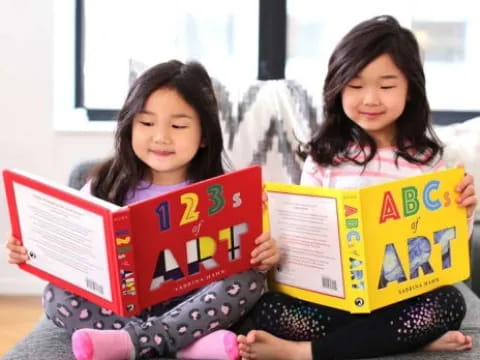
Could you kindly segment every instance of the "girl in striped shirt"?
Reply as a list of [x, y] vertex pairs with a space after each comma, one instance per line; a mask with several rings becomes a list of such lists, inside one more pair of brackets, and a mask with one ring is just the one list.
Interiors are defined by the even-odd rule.
[[[304, 148], [307, 157], [301, 179], [301, 184], [334, 188], [354, 189], [446, 168], [442, 156], [442, 146], [431, 126], [430, 111], [425, 88], [425, 79], [418, 45], [412, 32], [402, 27], [392, 16], [380, 16], [358, 24], [342, 39], [331, 56], [324, 87], [324, 121], [318, 133]], [[420, 348], [433, 351], [459, 351], [472, 349], [472, 339], [458, 330], [465, 314], [465, 302], [461, 293], [454, 286], [446, 286], [424, 294], [383, 308], [366, 315], [358, 315], [292, 298], [284, 294], [273, 292], [266, 293], [254, 309], [252, 318], [258, 330], [252, 330], [245, 336], [239, 336], [240, 352], [244, 359], [325, 359], [364, 358], [413, 351]], [[459, 205], [467, 208], [470, 224], [477, 201], [475, 195], [472, 176], [466, 175], [457, 188]]]

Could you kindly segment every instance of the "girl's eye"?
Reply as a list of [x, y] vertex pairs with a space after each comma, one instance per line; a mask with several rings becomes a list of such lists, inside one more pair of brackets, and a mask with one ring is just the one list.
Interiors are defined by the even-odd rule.
[[395, 88], [395, 86], [381, 86], [381, 89], [390, 89]]
[[180, 125], [174, 124], [171, 126], [176, 129], [183, 129], [188, 127], [184, 125]]
[[153, 126], [153, 122], [144, 121], [140, 121], [141, 124], [145, 126]]
[[351, 84], [347, 86], [350, 88], [355, 89], [360, 89], [363, 87], [359, 85], [353, 85]]

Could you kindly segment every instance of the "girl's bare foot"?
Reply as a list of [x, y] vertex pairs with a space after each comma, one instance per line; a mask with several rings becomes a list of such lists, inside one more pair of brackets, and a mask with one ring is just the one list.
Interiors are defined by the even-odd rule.
[[258, 330], [251, 330], [246, 336], [240, 335], [238, 339], [240, 355], [243, 360], [257, 359], [260, 360], [312, 360], [311, 346], [310, 342], [298, 342], [285, 340], [274, 336], [264, 331]]
[[462, 332], [458, 331], [448, 331], [439, 338], [434, 341], [426, 346], [423, 350], [430, 351], [462, 351], [471, 350], [473, 346], [472, 338], [463, 334]]

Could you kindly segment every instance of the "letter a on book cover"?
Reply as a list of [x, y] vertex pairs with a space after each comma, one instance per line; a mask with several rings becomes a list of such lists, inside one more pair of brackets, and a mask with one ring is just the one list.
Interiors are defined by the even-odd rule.
[[262, 231], [262, 190], [261, 167], [255, 166], [199, 182], [128, 206], [120, 207], [73, 189], [49, 182], [24, 172], [4, 169], [3, 175], [13, 235], [28, 249], [29, 260], [18, 267], [123, 316], [135, 315], [145, 308], [200, 287], [251, 267], [250, 261], [255, 239]]
[[298, 298], [356, 313], [367, 313], [385, 306], [467, 278], [470, 274], [469, 259], [469, 239], [466, 210], [458, 206], [455, 188], [464, 176], [463, 169], [456, 168], [368, 187], [357, 190], [345, 190], [273, 183], [267, 183], [265, 188], [268, 196], [268, 215], [271, 234], [278, 242], [282, 260], [271, 276], [271, 288], [284, 292]]

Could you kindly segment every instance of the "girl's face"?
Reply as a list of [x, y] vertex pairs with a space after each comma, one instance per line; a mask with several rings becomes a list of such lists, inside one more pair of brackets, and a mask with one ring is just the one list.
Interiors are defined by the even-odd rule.
[[202, 136], [200, 120], [194, 108], [188, 104], [176, 90], [168, 88], [160, 88], [152, 93], [148, 98], [142, 111], [134, 117], [132, 125], [132, 148], [137, 157], [145, 163], [152, 171], [152, 181], [156, 184], [176, 184], [187, 180], [188, 165], [202, 145]]
[[407, 79], [388, 54], [383, 54], [375, 59], [362, 69], [360, 73], [349, 82], [342, 92], [342, 104], [344, 112], [349, 118], [373, 137], [379, 147], [392, 146], [395, 135], [395, 122], [403, 112], [406, 104], [408, 93], [408, 83]]

